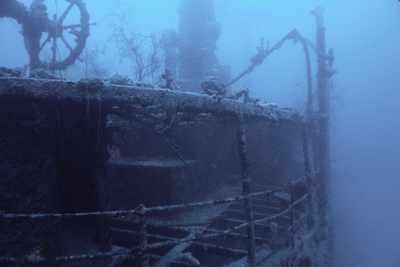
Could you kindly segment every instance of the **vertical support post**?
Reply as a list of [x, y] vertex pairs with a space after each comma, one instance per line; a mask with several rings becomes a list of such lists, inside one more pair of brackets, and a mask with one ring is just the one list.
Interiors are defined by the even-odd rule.
[[251, 198], [249, 196], [251, 193], [251, 180], [249, 174], [249, 162], [247, 150], [247, 135], [246, 131], [244, 127], [244, 123], [243, 114], [238, 114], [238, 145], [240, 164], [241, 170], [242, 192], [243, 196], [245, 197], [244, 202], [244, 207], [248, 224], [248, 265], [251, 267], [256, 267], [256, 251], [255, 232], [254, 215]]
[[291, 207], [290, 214], [290, 228], [291, 230], [289, 234], [290, 234], [290, 247], [294, 248], [295, 244], [295, 223], [296, 225], [295, 209], [293, 206], [294, 201], [295, 203], [295, 198], [293, 184], [291, 184], [289, 185], [290, 195], [290, 204], [292, 208]]
[[314, 207], [313, 203], [314, 199], [314, 179], [315, 179], [314, 175], [313, 166], [311, 165], [310, 146], [310, 129], [311, 125], [308, 124], [312, 121], [308, 121], [307, 124], [303, 128], [303, 151], [304, 163], [305, 179], [307, 188], [307, 192], [309, 195], [306, 202], [306, 214], [307, 218], [306, 222], [307, 230], [309, 231], [313, 228], [314, 222], [313, 213], [314, 215]]
[[139, 212], [140, 220], [140, 239], [141, 237], [140, 244], [140, 249], [141, 247], [140, 256], [140, 260], [139, 262], [141, 267], [149, 267], [149, 259], [147, 255], [146, 256], [147, 252], [146, 250], [148, 245], [147, 234], [147, 227], [146, 214], [146, 210], [144, 205], [143, 204], [140, 208], [140, 214]]
[[326, 42], [326, 33], [322, 8], [317, 8], [312, 12], [316, 19], [316, 25], [317, 29], [316, 36], [316, 46], [318, 61], [317, 92], [318, 96], [319, 126], [318, 150], [319, 164], [319, 174], [321, 182], [320, 195], [320, 202], [321, 225], [327, 225], [326, 210], [328, 207], [327, 187], [329, 182], [330, 170], [330, 94], [329, 81], [332, 74], [329, 64], [329, 57], [327, 53]]

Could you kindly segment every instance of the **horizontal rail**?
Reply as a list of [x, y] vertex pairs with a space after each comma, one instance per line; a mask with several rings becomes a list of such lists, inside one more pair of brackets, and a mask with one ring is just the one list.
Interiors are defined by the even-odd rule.
[[[199, 240], [231, 234], [248, 226], [249, 223], [244, 223], [223, 231], [216, 231], [211, 234], [197, 234], [193, 237], [189, 237], [181, 239], [175, 239], [157, 243], [151, 244], [145, 248], [138, 246], [128, 250], [124, 249], [116, 251], [105, 252], [68, 256], [61, 256], [51, 259], [40, 257], [33, 258], [31, 257], [18, 258], [8, 257], [0, 257], [0, 262], [10, 262], [15, 263], [22, 262], [33, 263], [50, 262], [48, 261], [62, 262], [86, 260], [122, 256], [127, 256], [134, 257], [142, 253], [147, 253], [155, 249], [156, 249], [168, 246], [191, 242], [196, 243], [201, 246], [205, 246], [212, 248], [213, 245], [200, 242], [198, 242]], [[288, 213], [294, 208], [305, 201], [309, 197], [308, 193], [301, 198], [292, 203], [288, 208], [281, 212], [262, 219], [256, 220], [253, 222], [260, 223], [270, 221], [278, 218]], [[215, 248], [228, 250], [230, 250], [222, 247], [215, 246]], [[241, 253], [244, 251], [232, 251], [229, 252], [236, 252]]]
[[132, 256], [132, 253], [141, 249], [138, 247], [131, 250], [127, 250], [123, 249], [117, 251], [101, 252], [96, 253], [86, 254], [67, 256], [59, 256], [51, 259], [42, 257], [30, 257], [28, 256], [20, 258], [10, 257], [0, 257], [0, 262], [17, 263], [23, 262], [24, 263], [39, 263], [55, 261], [56, 262], [67, 262], [71, 261], [90, 260], [103, 258], [123, 256]]
[[168, 211], [202, 207], [223, 205], [241, 201], [245, 199], [264, 195], [268, 195], [273, 194], [277, 192], [281, 192], [283, 190], [268, 190], [264, 191], [255, 193], [244, 196], [240, 196], [218, 200], [214, 200], [181, 204], [172, 205], [166, 206], [144, 207], [140, 207], [133, 209], [122, 210], [104, 211], [87, 212], [69, 213], [36, 213], [32, 214], [6, 213], [0, 213], [0, 219], [33, 219], [56, 218], [85, 217], [88, 216], [109, 216], [134, 215], [142, 215], [146, 213], [150, 213], [158, 211]]
[[[246, 254], [246, 251], [242, 250], [236, 249], [227, 248], [212, 244], [204, 242], [194, 241], [190, 242], [194, 245], [212, 249], [217, 249], [221, 251], [224, 251], [228, 253]], [[182, 239], [156, 234], [146, 234], [147, 237], [152, 238], [171, 241], [179, 243]], [[141, 233], [134, 231], [129, 230], [112, 228], [112, 232], [113, 231], [121, 233], [129, 234], [137, 236], [141, 236]]]
[[[283, 211], [273, 215], [263, 218], [256, 220], [254, 220], [254, 223], [257, 224], [266, 222], [270, 221], [275, 220], [288, 213], [295, 207], [304, 202], [309, 196], [309, 194], [305, 194], [305, 195], [296, 201], [291, 204], [288, 208]], [[222, 232], [225, 234], [239, 230], [244, 228], [248, 226], [250, 224], [247, 222], [231, 228]]]
[[173, 205], [167, 206], [163, 206], [146, 208], [144, 209], [146, 213], [149, 213], [159, 211], [169, 211], [183, 209], [200, 207], [209, 206], [213, 206], [233, 203], [234, 202], [239, 202], [246, 199], [254, 197], [266, 195], [270, 195], [282, 191], [282, 189], [280, 190], [270, 190], [254, 193], [244, 196], [240, 196], [219, 200], [215, 200], [200, 202]]
[[[112, 231], [115, 232], [133, 235], [136, 236], [141, 236], [141, 233], [137, 232], [138, 231], [127, 230], [125, 229], [111, 228]], [[180, 239], [162, 235], [150, 234], [146, 234], [147, 237], [159, 239], [178, 241]], [[224, 235], [239, 239], [248, 239], [248, 236], [244, 234], [236, 233], [229, 233]], [[203, 231], [208, 232], [214, 234], [222, 234], [222, 231], [215, 229], [210, 229], [208, 228]], [[268, 243], [269, 241], [270, 240], [260, 237], [255, 237], [256, 241]], [[182, 229], [180, 228], [175, 228], [178, 229]]]
[[305, 194], [305, 195], [294, 202], [286, 209], [283, 211], [274, 215], [272, 215], [268, 217], [260, 219], [253, 221], [256, 223], [261, 223], [271, 221], [281, 217], [285, 215], [291, 211], [294, 208], [302, 203], [310, 196], [309, 194]]
[[174, 245], [191, 242], [196, 243], [200, 246], [211, 248], [225, 249], [227, 251], [232, 252], [236, 252], [242, 254], [246, 254], [246, 251], [235, 251], [221, 247], [211, 245], [195, 241], [204, 238], [216, 237], [225, 234], [225, 232], [222, 234], [212, 234], [204, 236], [198, 236], [181, 239], [177, 239], [156, 243], [149, 245], [145, 248], [138, 246], [128, 250], [124, 250], [86, 254], [67, 256], [59, 256], [51, 259], [42, 257], [35, 257], [37, 258], [27, 257], [18, 258], [12, 257], [0, 257], [0, 262], [17, 263], [21, 262], [28, 263], [35, 263], [52, 262], [50, 261], [59, 262], [65, 262], [87, 260], [91, 260], [112, 257], [123, 256], [127, 256], [134, 257], [142, 253], [146, 253], [152, 250], [169, 246]]
[[[248, 226], [250, 224], [247, 222], [242, 224], [241, 224], [218, 233], [209, 234], [201, 236], [197, 235], [194, 237], [181, 239], [178, 243], [182, 243], [191, 242], [198, 240], [200, 238], [204, 239], [209, 238], [221, 236], [230, 234], [242, 229]], [[254, 220], [254, 223], [261, 223], [274, 220], [288, 213], [294, 208], [304, 202], [309, 196], [309, 194], [305, 194], [305, 195], [297, 200], [291, 204], [288, 208], [281, 212], [267, 217], [262, 219]], [[149, 245], [155, 248], [166, 246], [173, 244], [177, 244], [177, 242], [175, 241], [165, 241], [167, 242], [163, 242], [151, 245]]]
[[[229, 233], [224, 235], [229, 236], [234, 238], [243, 239], [248, 239], [248, 235], [237, 233]], [[257, 236], [256, 235], [255, 240], [260, 242], [269, 243], [270, 241], [270, 240], [260, 237]], [[222, 233], [222, 231], [215, 229], [211, 229], [209, 228], [204, 231], [206, 232], [212, 232], [210, 233], [218, 234]]]
[[88, 212], [66, 213], [36, 213], [32, 214], [16, 213], [4, 213], [0, 212], [0, 218], [5, 219], [34, 219], [57, 218], [65, 218], [78, 217], [101, 216], [117, 216], [133, 214], [137, 214], [137, 215], [141, 214], [139, 210], [137, 209], [131, 209], [127, 210], [123, 210], [103, 211]]

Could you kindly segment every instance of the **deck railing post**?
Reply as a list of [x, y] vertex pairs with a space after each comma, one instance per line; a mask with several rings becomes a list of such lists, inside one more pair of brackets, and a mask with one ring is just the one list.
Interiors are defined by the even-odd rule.
[[295, 231], [296, 217], [295, 213], [296, 211], [294, 205], [295, 200], [294, 189], [292, 184], [289, 185], [290, 199], [290, 207], [291, 205], [290, 214], [290, 234], [289, 232], [290, 237], [289, 239], [290, 243], [290, 247], [294, 248], [295, 238]]
[[149, 267], [149, 259], [147, 255], [147, 248], [148, 244], [147, 233], [147, 224], [146, 213], [146, 209], [144, 205], [143, 204], [140, 208], [139, 214], [140, 218], [140, 261], [141, 267]]
[[314, 211], [314, 203], [313, 205], [314, 197], [313, 198], [314, 190], [314, 172], [313, 167], [314, 167], [311, 163], [312, 158], [310, 155], [311, 150], [310, 147], [310, 125], [306, 125], [303, 129], [303, 151], [304, 155], [305, 175], [305, 180], [307, 192], [309, 195], [306, 202], [306, 223], [307, 231], [311, 231], [314, 225], [314, 219], [313, 215]]
[[240, 165], [241, 170], [242, 192], [244, 199], [244, 206], [246, 217], [248, 224], [248, 266], [252, 267], [256, 267], [256, 251], [255, 232], [254, 215], [251, 198], [249, 196], [251, 193], [251, 181], [249, 173], [249, 162], [247, 148], [247, 135], [244, 126], [243, 114], [239, 114], [238, 133], [238, 145]]

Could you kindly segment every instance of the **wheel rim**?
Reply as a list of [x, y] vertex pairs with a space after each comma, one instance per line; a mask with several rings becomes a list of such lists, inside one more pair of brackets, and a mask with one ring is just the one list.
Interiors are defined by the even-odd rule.
[[[86, 45], [87, 39], [90, 33], [90, 24], [89, 22], [90, 18], [85, 3], [81, 0], [65, 0], [69, 3], [66, 9], [65, 9], [60, 17], [54, 16], [52, 20], [49, 20], [49, 24], [46, 31], [47, 35], [40, 44], [39, 49], [39, 58], [41, 66], [54, 70], [62, 70], [73, 64], [78, 60]], [[73, 24], [65, 24], [65, 20], [68, 16], [73, 8], [77, 8], [79, 12], [79, 23]], [[51, 51], [51, 55], [50, 60], [46, 62], [41, 56], [46, 47], [49, 47]], [[62, 56], [59, 49], [62, 45], [67, 52], [67, 56]], [[67, 34], [72, 35], [74, 39], [73, 43], [66, 38]]]

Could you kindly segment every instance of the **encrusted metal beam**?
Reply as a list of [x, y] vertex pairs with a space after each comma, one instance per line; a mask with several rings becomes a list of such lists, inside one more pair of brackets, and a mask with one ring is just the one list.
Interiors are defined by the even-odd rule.
[[122, 113], [129, 116], [129, 113], [139, 109], [152, 109], [156, 108], [166, 110], [171, 109], [177, 112], [194, 112], [201, 113], [206, 112], [211, 113], [217, 116], [235, 116], [241, 112], [247, 118], [257, 118], [273, 122], [283, 122], [296, 124], [303, 123], [303, 117], [297, 112], [291, 109], [280, 108], [275, 105], [260, 105], [248, 104], [233, 100], [227, 99], [218, 99], [214, 97], [201, 94], [174, 91], [157, 88], [125, 86], [118, 86], [104, 83], [100, 81], [71, 82], [56, 80], [26, 79], [17, 78], [0, 78], [0, 97], [27, 97], [40, 99], [69, 100], [79, 102], [85, 102], [89, 100], [98, 100], [102, 105], [104, 111]]

